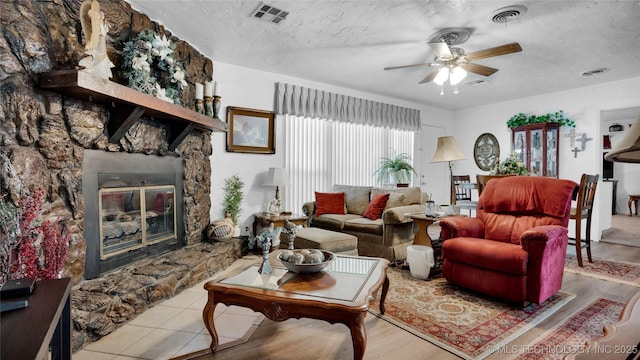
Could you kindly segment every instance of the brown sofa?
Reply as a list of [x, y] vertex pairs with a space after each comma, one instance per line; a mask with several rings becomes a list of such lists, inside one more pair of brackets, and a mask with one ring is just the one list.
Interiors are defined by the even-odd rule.
[[[323, 214], [315, 217], [315, 201], [303, 204], [303, 211], [309, 218], [309, 226], [350, 234], [358, 237], [358, 253], [362, 256], [372, 256], [385, 258], [391, 261], [402, 261], [406, 259], [406, 247], [412, 243], [415, 232], [412, 220], [405, 216], [412, 213], [424, 213], [425, 209], [424, 205], [427, 200], [427, 194], [421, 192], [419, 187], [389, 189], [359, 186], [334, 185], [331, 191], [335, 193], [344, 192], [346, 214]], [[363, 216], [366, 208], [375, 193], [389, 193], [390, 197], [380, 219], [372, 220]]]

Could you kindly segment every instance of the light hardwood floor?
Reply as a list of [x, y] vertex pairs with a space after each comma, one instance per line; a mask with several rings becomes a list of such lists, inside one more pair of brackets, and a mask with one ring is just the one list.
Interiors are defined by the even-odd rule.
[[[333, 325], [320, 321], [306, 319], [298, 320], [292, 319], [282, 322], [275, 322], [265, 319], [247, 342], [219, 352], [211, 359], [276, 359], [280, 360], [295, 359], [352, 359], [353, 355], [350, 333], [346, 327], [339, 324]], [[210, 341], [210, 337], [202, 327], [188, 334], [193, 324], [174, 333], [170, 333], [167, 329], [174, 327], [168, 325], [173, 321], [166, 321], [165, 325], [157, 326], [163, 332], [154, 345], [153, 340], [143, 341], [144, 336], [131, 347], [118, 349], [118, 345], [113, 345], [107, 341], [118, 338], [111, 335], [78, 354], [77, 359], [128, 359], [137, 358], [156, 359], [185, 354], [198, 348], [206, 348]], [[368, 340], [364, 359], [457, 359], [458, 357], [413, 335], [369, 314], [364, 321]], [[640, 288], [573, 274], [565, 273], [563, 290], [576, 294], [576, 298], [531, 330], [513, 341], [510, 345], [518, 345], [528, 344], [534, 339], [577, 310], [599, 297], [626, 303]], [[599, 242], [593, 242], [593, 257], [636, 263], [640, 263], [640, 248]], [[227, 325], [220, 323], [217, 327], [220, 332], [224, 334], [226, 325], [230, 327], [227, 331], [238, 325], [242, 319], [248, 319], [246, 329], [255, 323], [256, 318], [247, 318], [248, 314], [240, 312], [238, 318], [230, 318]], [[204, 305], [206, 298], [202, 293], [202, 284], [191, 291], [198, 294], [198, 300], [186, 308], [195, 310]], [[185, 337], [186, 345], [171, 345], [171, 340], [177, 336]], [[505, 360], [511, 355], [495, 354], [487, 358], [491, 360]], [[143, 324], [148, 329], [138, 328], [153, 333], [154, 326]], [[160, 348], [172, 347], [158, 356]], [[570, 245], [568, 254], [575, 254], [575, 248]], [[201, 322], [198, 315], [194, 315], [194, 322]], [[176, 300], [170, 302], [165, 306], [175, 306]], [[228, 336], [230, 342], [240, 335]], [[241, 259], [240, 263], [250, 259]], [[142, 350], [137, 348], [144, 346]]]
[[[275, 322], [265, 319], [247, 343], [217, 353], [212, 359], [276, 359], [280, 360], [297, 359], [352, 359], [352, 346], [348, 329], [342, 325], [332, 325], [325, 322], [306, 319]], [[365, 321], [368, 342], [364, 359], [458, 359], [458, 357], [369, 314]], [[576, 298], [531, 330], [510, 343], [520, 349], [522, 345], [527, 345], [544, 332], [576, 311], [599, 297], [626, 303], [640, 288], [592, 278], [566, 273], [562, 290], [577, 294]], [[632, 262], [637, 262], [640, 257], [640, 249], [620, 245], [600, 243], [595, 242], [592, 249], [595, 257]], [[513, 355], [503, 354], [494, 354], [487, 358], [491, 360], [506, 359]], [[572, 246], [567, 252], [575, 255], [575, 250]]]

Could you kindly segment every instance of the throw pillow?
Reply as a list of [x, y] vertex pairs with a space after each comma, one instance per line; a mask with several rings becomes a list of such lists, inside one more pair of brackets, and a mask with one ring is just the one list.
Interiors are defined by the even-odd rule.
[[386, 205], [385, 210], [396, 207], [403, 206], [404, 206], [405, 200], [405, 195], [400, 193], [389, 193], [389, 198]]
[[363, 216], [372, 220], [376, 220], [381, 217], [386, 205], [389, 198], [389, 194], [375, 194], [365, 210]]
[[324, 214], [340, 214], [344, 215], [345, 211], [344, 192], [334, 193], [327, 193], [315, 192], [316, 203], [315, 216], [318, 216]]

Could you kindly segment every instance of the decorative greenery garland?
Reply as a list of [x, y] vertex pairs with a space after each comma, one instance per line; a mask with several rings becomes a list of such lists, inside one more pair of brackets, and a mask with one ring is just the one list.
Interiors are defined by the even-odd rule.
[[510, 128], [515, 128], [524, 125], [534, 124], [541, 123], [557, 123], [563, 126], [567, 126], [573, 128], [577, 127], [576, 126], [575, 122], [565, 117], [562, 109], [554, 113], [548, 113], [544, 115], [527, 115], [523, 113], [520, 113], [511, 117], [507, 122], [507, 126]]
[[123, 60], [124, 74], [128, 81], [128, 86], [139, 91], [152, 95], [160, 99], [181, 105], [181, 91], [188, 85], [185, 79], [185, 73], [181, 64], [177, 62], [173, 56], [175, 45], [163, 35], [161, 36], [152, 30], [145, 30], [126, 43], [123, 49]]

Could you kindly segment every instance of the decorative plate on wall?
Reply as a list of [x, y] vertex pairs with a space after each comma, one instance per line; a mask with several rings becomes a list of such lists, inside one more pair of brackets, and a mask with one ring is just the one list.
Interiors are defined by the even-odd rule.
[[477, 139], [474, 146], [474, 159], [476, 164], [481, 170], [488, 171], [494, 166], [499, 157], [500, 153], [499, 144], [495, 136], [490, 133], [482, 133]]

